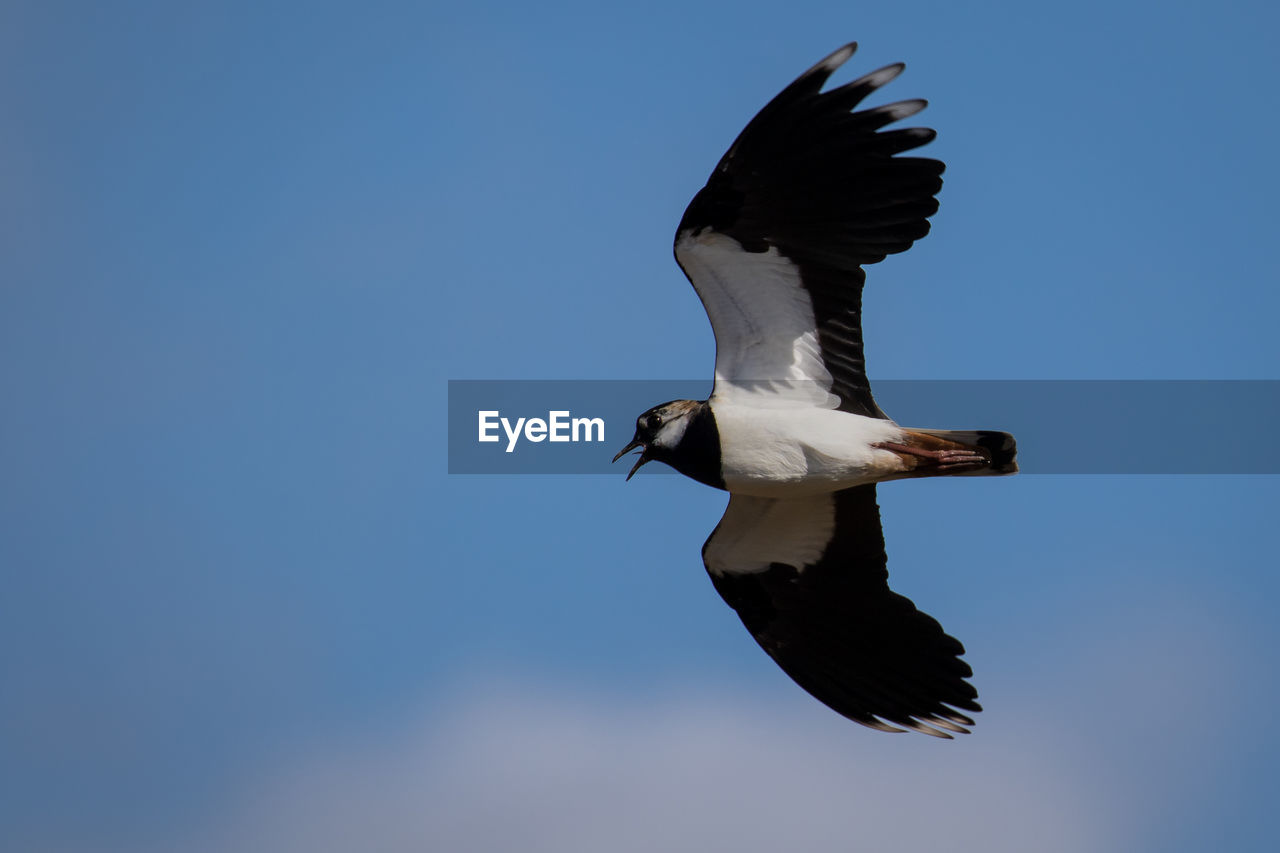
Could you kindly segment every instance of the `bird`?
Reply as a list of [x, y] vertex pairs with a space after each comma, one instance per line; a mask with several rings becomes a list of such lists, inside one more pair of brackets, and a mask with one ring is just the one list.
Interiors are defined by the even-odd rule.
[[702, 559], [715, 588], [763, 649], [801, 688], [842, 716], [882, 732], [914, 731], [942, 738], [969, 733], [980, 707], [963, 645], [907, 598], [890, 590], [876, 483], [934, 476], [1008, 475], [1017, 472], [1016, 441], [1005, 431], [905, 429], [886, 416], [874, 400], [865, 370], [861, 299], [866, 267], [907, 249], [929, 232], [945, 165], [937, 159], [903, 155], [934, 140], [932, 128], [885, 128], [926, 108], [917, 98], [859, 110], [865, 98], [898, 76], [906, 65], [894, 63], [824, 91], [829, 79], [858, 49], [854, 41], [831, 53], [784, 88], [742, 130], [685, 210], [674, 239], [675, 259], [695, 289], [712, 324], [716, 347], [712, 392], [706, 401], [674, 400], [640, 414], [633, 438], [612, 460], [640, 451], [627, 480], [649, 461], [661, 461], [694, 480], [729, 493], [727, 509], [702, 548]]

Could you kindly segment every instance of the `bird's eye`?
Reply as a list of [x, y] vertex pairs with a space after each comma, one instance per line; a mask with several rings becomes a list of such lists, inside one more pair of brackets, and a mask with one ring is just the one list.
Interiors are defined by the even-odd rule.
[[648, 429], [656, 429], [661, 423], [661, 417], [655, 413], [650, 413], [645, 418], [645, 427]]

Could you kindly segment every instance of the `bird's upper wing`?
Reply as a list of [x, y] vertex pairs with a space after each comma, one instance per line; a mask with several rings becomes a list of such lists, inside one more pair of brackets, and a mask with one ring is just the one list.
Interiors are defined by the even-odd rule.
[[921, 111], [927, 102], [913, 99], [851, 113], [868, 94], [896, 77], [905, 66], [893, 64], [826, 92], [820, 91], [827, 78], [854, 53], [853, 43], [838, 50], [799, 77], [762, 109], [740, 134], [686, 210], [676, 233], [675, 256], [704, 303], [716, 337], [715, 395], [752, 394], [755, 405], [803, 403], [885, 418], [873, 399], [865, 373], [860, 314], [864, 266], [903, 251], [928, 232], [944, 167], [938, 160], [895, 156], [933, 140], [935, 132], [921, 127], [882, 131], [883, 126]]
[[946, 738], [949, 732], [966, 732], [974, 721], [960, 711], [980, 712], [975, 689], [965, 680], [973, 672], [959, 657], [965, 652], [960, 642], [945, 633], [937, 621], [888, 588], [885, 550], [874, 484], [831, 493], [782, 500], [733, 494], [723, 517], [703, 547], [703, 559], [716, 588], [767, 653], [804, 689], [840, 714], [872, 728], [900, 732], [899, 726]]

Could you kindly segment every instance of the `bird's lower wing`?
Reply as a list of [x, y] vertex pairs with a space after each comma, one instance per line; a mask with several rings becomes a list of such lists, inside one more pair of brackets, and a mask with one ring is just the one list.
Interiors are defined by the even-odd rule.
[[872, 728], [894, 732], [906, 728], [941, 737], [966, 732], [973, 720], [963, 712], [980, 712], [976, 691], [965, 679], [973, 675], [969, 666], [959, 658], [965, 652], [960, 642], [945, 633], [937, 621], [888, 588], [885, 549], [874, 484], [832, 493], [781, 499], [733, 495], [723, 517], [703, 547], [703, 559], [718, 593], [733, 607], [756, 640], [787, 674], [814, 697], [846, 717]]

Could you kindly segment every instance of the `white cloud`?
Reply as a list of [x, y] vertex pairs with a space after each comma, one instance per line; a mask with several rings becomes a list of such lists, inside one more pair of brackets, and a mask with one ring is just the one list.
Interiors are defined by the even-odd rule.
[[[459, 692], [447, 708], [428, 709], [417, 722], [338, 746], [329, 743], [273, 772], [216, 821], [219, 830], [167, 850], [261, 853], [352, 851], [514, 851], [525, 853], [651, 853], [666, 850], [834, 850], [1131, 851], [1159, 846], [1160, 821], [1195, 802], [1195, 784], [1212, 784], [1214, 759], [1194, 721], [1213, 727], [1213, 709], [1231, 698], [1233, 677], [1221, 667], [1233, 645], [1225, 635], [1186, 630], [1223, 624], [1196, 603], [1165, 603], [1142, 616], [1120, 611], [1088, 635], [1100, 640], [1062, 659], [1020, 698], [1001, 694], [970, 735], [948, 743], [920, 736], [876, 734], [841, 719], [794, 690], [769, 707], [758, 694], [737, 696], [673, 688], [658, 696], [612, 696], [501, 681]], [[1178, 708], [1178, 715], [1128, 713], [1134, 708]]]
[[257, 791], [218, 837], [187, 848], [251, 851], [547, 851], [553, 853], [689, 849], [780, 850], [823, 849], [953, 849], [1071, 851], [1106, 849], [1112, 816], [1066, 749], [1037, 728], [987, 733], [951, 744], [908, 735], [888, 736], [862, 730], [818, 708], [761, 709], [750, 697], [707, 697], [608, 702], [501, 687], [474, 693], [430, 726], [414, 727], [298, 762]]

